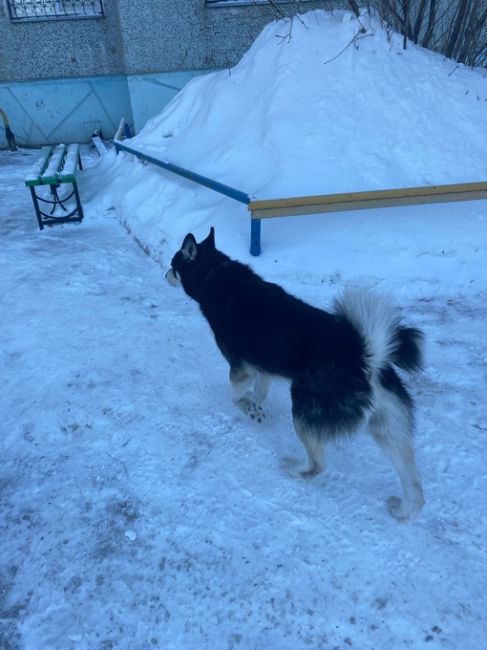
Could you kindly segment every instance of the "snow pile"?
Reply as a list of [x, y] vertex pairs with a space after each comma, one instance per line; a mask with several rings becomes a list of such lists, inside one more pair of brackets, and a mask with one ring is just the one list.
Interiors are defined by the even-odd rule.
[[[366, 34], [359, 34], [361, 26], [351, 13], [316, 11], [294, 21], [289, 39], [289, 23], [278, 21], [267, 26], [237, 67], [194, 79], [129, 145], [237, 188], [259, 198], [265, 198], [479, 180], [485, 179], [487, 166], [487, 78], [484, 72], [472, 71], [425, 50], [412, 46], [404, 52], [400, 37], [389, 38], [377, 21], [365, 17]], [[116, 159], [112, 156], [102, 164], [108, 186], [96, 194], [97, 200], [116, 207], [134, 234], [157, 256], [168, 257], [188, 229], [204, 235], [209, 225], [216, 225], [219, 243], [241, 258], [249, 235], [246, 207], [152, 166], [143, 166], [127, 154]], [[302, 226], [294, 220], [292, 232], [298, 233]], [[326, 217], [320, 221], [326, 230]]]

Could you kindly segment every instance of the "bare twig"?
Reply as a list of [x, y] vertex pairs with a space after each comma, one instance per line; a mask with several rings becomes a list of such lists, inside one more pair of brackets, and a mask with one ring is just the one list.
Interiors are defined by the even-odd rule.
[[366, 33], [366, 29], [360, 19], [361, 17], [360, 10], [356, 0], [349, 0], [349, 3], [353, 12], [355, 15], [361, 27], [360, 33]]
[[[287, 19], [288, 15], [282, 10], [274, 0], [267, 0], [268, 3], [281, 18]], [[306, 26], [303, 20], [300, 16], [298, 12], [295, 12], [291, 17], [291, 21], [295, 17], [300, 21], [302, 25], [306, 27]], [[296, 5], [299, 12], [300, 9], [300, 4], [299, 0], [293, 0]]]
[[286, 41], [288, 44], [291, 40], [292, 36], [292, 31], [294, 15], [289, 20], [289, 30], [287, 34], [283, 35], [276, 34], [276, 38], [277, 38], [281, 39], [280, 43], [282, 43]]
[[364, 38], [369, 36], [373, 36], [373, 34], [366, 33], [364, 34], [359, 35], [360, 33], [360, 32], [354, 35], [354, 36], [348, 44], [339, 52], [335, 56], [328, 60], [324, 62], [324, 66], [331, 62], [335, 60], [353, 44]]

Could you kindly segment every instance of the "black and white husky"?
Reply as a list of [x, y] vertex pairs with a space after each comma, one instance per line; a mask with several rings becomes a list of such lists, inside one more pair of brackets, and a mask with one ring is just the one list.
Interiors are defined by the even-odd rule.
[[182, 285], [185, 292], [198, 303], [214, 334], [217, 345], [229, 364], [235, 404], [248, 416], [260, 422], [264, 419], [263, 403], [267, 395], [270, 377], [275, 374], [291, 381], [292, 412], [295, 429], [307, 452], [310, 466], [300, 474], [306, 478], [315, 476], [324, 469], [324, 443], [343, 434], [352, 433], [364, 424], [395, 467], [402, 485], [403, 498], [391, 497], [387, 502], [390, 513], [397, 519], [407, 519], [419, 511], [424, 502], [412, 441], [413, 425], [413, 402], [394, 366], [409, 371], [420, 369], [422, 361], [422, 335], [419, 330], [402, 325], [397, 311], [384, 299], [362, 289], [348, 290], [336, 303], [332, 313], [313, 307], [290, 295], [277, 285], [264, 281], [247, 266], [231, 259], [215, 247], [214, 228], [208, 237], [198, 244], [191, 233], [185, 237], [181, 249], [175, 254], [166, 278], [174, 286]]

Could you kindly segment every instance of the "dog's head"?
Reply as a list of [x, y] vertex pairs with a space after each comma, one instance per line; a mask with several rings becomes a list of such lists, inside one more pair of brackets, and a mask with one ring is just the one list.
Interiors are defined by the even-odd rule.
[[215, 247], [215, 232], [212, 226], [209, 234], [206, 239], [198, 243], [192, 233], [187, 234], [180, 249], [174, 256], [171, 263], [171, 267], [165, 276], [168, 282], [175, 287], [182, 286], [188, 295], [195, 297], [195, 289], [204, 279], [209, 270], [213, 267], [221, 254]]

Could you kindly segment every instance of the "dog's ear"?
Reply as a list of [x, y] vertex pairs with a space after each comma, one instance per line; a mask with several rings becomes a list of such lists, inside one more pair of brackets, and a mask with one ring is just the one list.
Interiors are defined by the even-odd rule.
[[209, 248], [215, 249], [215, 231], [214, 227], [211, 227], [210, 232], [206, 239], [202, 243], [206, 245], [206, 247], [211, 247]]
[[190, 232], [185, 238], [181, 247], [181, 251], [184, 257], [192, 262], [196, 258], [197, 252], [197, 244], [194, 235]]

